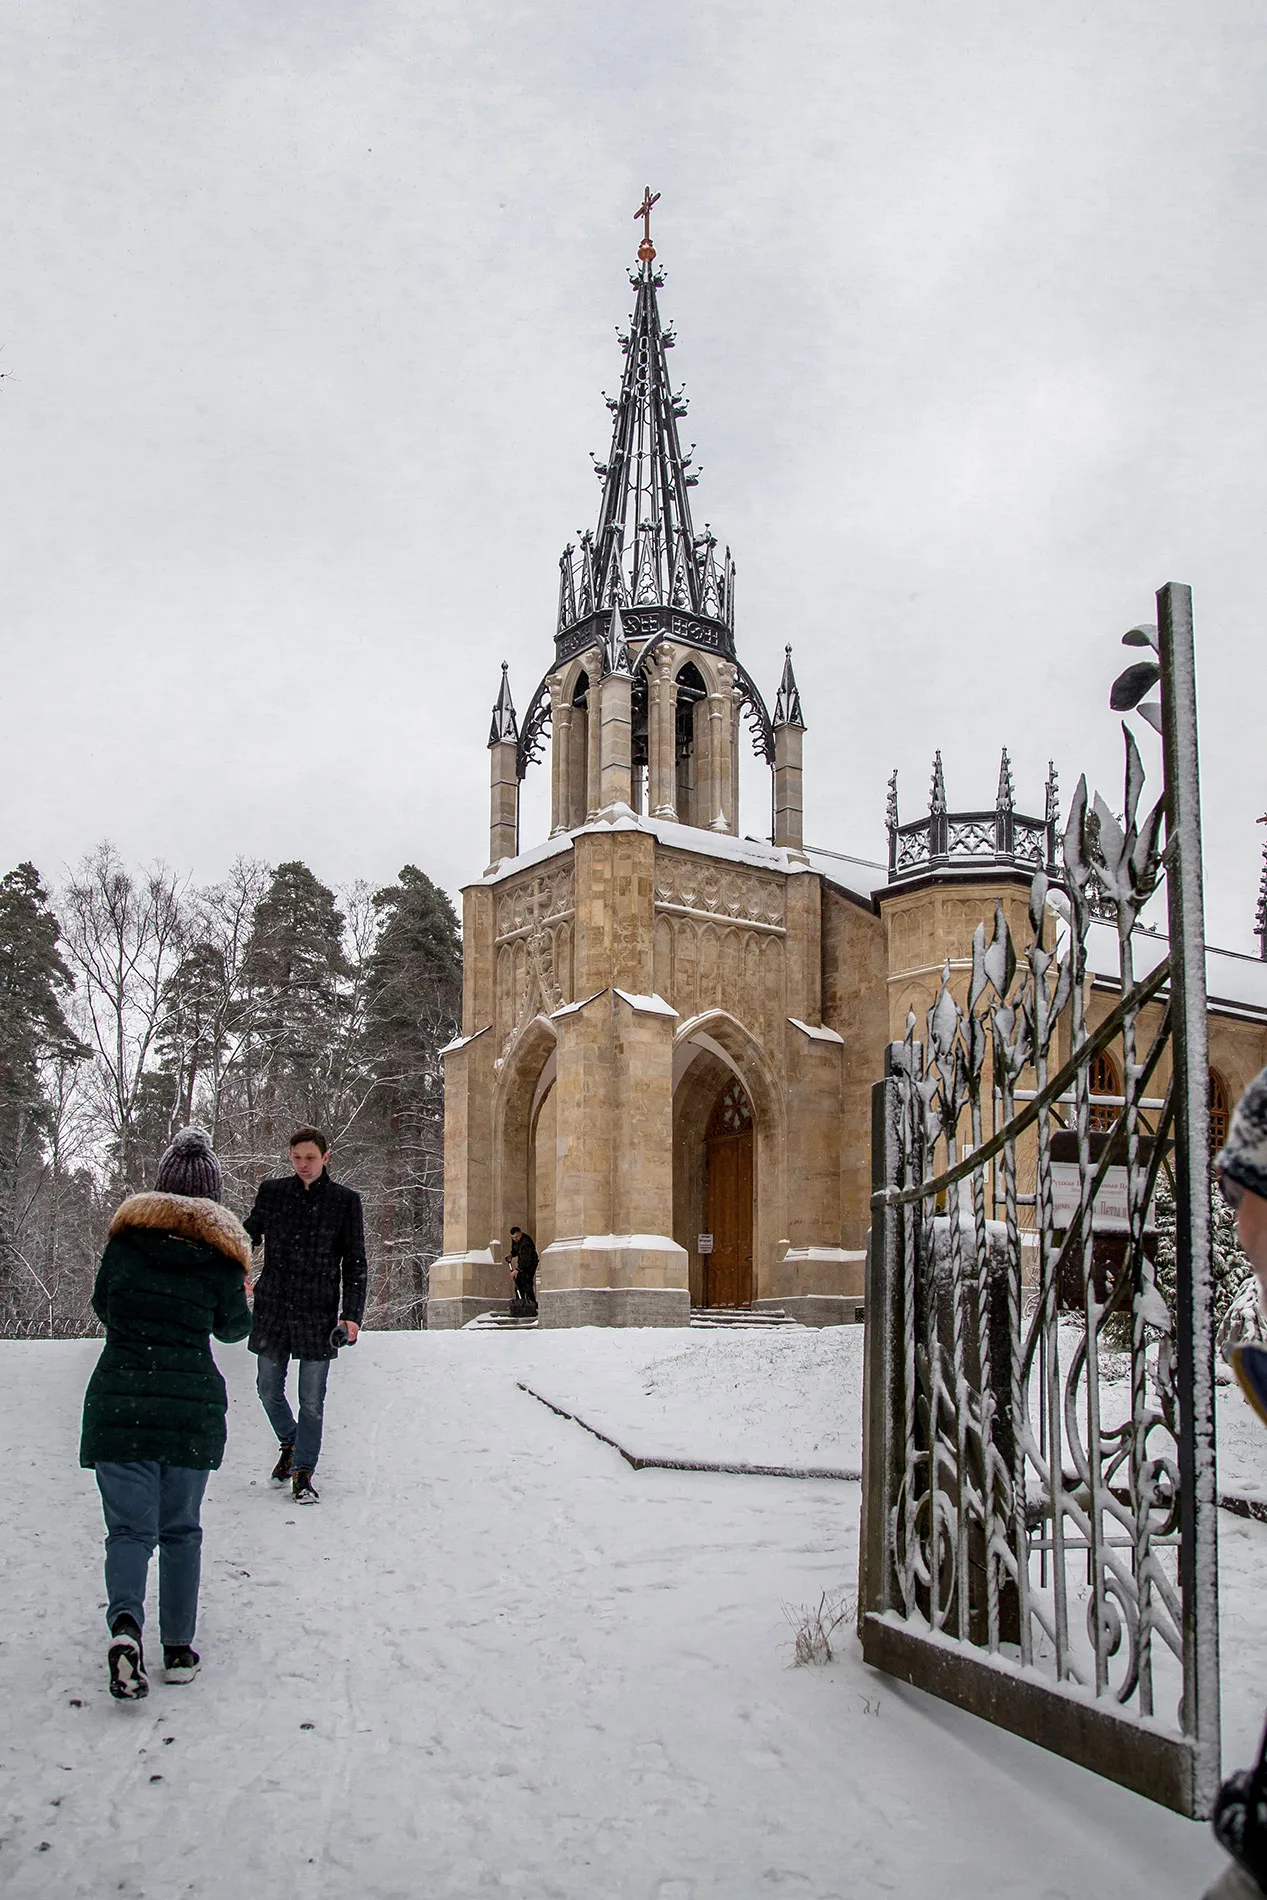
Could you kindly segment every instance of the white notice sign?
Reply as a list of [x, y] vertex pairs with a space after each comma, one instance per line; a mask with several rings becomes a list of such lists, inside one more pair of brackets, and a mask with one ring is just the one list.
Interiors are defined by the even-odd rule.
[[711, 1254], [714, 1248], [714, 1236], [710, 1233], [702, 1233], [697, 1236], [697, 1249], [700, 1254]]
[[[1092, 1228], [1095, 1233], [1130, 1233], [1127, 1200], [1127, 1169], [1123, 1166], [1113, 1166], [1108, 1169], [1093, 1206]], [[1054, 1209], [1054, 1227], [1065, 1230], [1073, 1225], [1081, 1199], [1082, 1180], [1079, 1167], [1074, 1163], [1052, 1162], [1051, 1167]], [[1151, 1203], [1145, 1215], [1145, 1231], [1155, 1231], [1154, 1209]]]

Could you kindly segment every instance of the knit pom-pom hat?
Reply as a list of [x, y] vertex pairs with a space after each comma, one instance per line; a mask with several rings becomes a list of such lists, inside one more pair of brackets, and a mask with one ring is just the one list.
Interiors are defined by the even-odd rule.
[[156, 1182], [157, 1191], [219, 1201], [222, 1194], [222, 1177], [220, 1164], [212, 1148], [209, 1133], [200, 1127], [193, 1126], [177, 1133], [160, 1160]]
[[1251, 1081], [1235, 1110], [1226, 1146], [1215, 1157], [1215, 1168], [1261, 1197], [1267, 1200], [1267, 1067]]

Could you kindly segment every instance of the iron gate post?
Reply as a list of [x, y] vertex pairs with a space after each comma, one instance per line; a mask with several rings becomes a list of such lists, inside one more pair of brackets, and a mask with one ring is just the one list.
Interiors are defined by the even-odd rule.
[[1220, 1707], [1217, 1601], [1217, 1518], [1208, 1128], [1209, 1066], [1195, 668], [1191, 589], [1169, 582], [1157, 592], [1165, 780], [1167, 788], [1167, 897], [1172, 966], [1171, 995], [1176, 1133], [1175, 1180], [1180, 1429], [1178, 1446], [1183, 1512], [1180, 1551], [1185, 1675], [1192, 1706], [1184, 1712], [1195, 1741], [1193, 1812], [1208, 1814], [1218, 1786]]
[[[868, 1612], [883, 1614], [894, 1602], [890, 1523], [897, 1501], [895, 1472], [904, 1379], [900, 1361], [902, 1261], [900, 1239], [903, 1210], [874, 1203], [867, 1251], [865, 1310], [867, 1321], [863, 1401], [863, 1490], [859, 1552], [858, 1628]], [[899, 1183], [901, 1147], [898, 1127], [902, 1106], [898, 1072], [905, 1069], [907, 1045], [893, 1042], [886, 1047], [884, 1079], [872, 1085], [872, 1194]]]

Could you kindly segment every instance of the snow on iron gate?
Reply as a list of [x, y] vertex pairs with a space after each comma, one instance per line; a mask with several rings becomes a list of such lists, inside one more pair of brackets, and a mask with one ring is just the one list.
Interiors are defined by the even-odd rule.
[[[1129, 711], [1160, 681], [1160, 701], [1138, 709], [1162, 734], [1164, 791], [1140, 819], [1144, 768], [1128, 727], [1123, 820], [1080, 781], [1064, 833], [1062, 878], [1037, 871], [1030, 890], [1027, 941], [1015, 944], [1002, 908], [975, 932], [970, 973], [953, 982], [949, 962], [920, 1040], [913, 1012], [873, 1094], [873, 1233], [869, 1259], [860, 1635], [867, 1661], [1192, 1817], [1207, 1815], [1220, 1777], [1207, 1105], [1208, 1070], [1193, 646], [1190, 590], [1172, 583], [1158, 593], [1159, 628], [1134, 628], [1124, 643], [1150, 650], [1115, 683], [1111, 705]], [[1092, 916], [1116, 919], [1122, 998], [1098, 1026], [1088, 1025], [1087, 932]], [[1161, 1168], [1173, 1173], [1177, 1207], [1178, 1301], [1173, 1319], [1154, 1282], [1150, 1208]], [[1161, 940], [1136, 934], [1140, 912], [1165, 876], [1170, 955], [1153, 964]], [[1093, 1102], [1093, 1065], [1111, 1047], [1121, 1059], [1121, 1094], [1108, 1109]]]

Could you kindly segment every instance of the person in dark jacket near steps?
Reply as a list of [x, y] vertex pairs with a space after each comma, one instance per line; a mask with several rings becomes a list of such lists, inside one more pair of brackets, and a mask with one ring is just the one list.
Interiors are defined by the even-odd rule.
[[115, 1213], [94, 1288], [92, 1306], [106, 1329], [106, 1341], [84, 1399], [80, 1464], [94, 1469], [107, 1525], [105, 1564], [111, 1695], [133, 1701], [148, 1694], [142, 1635], [148, 1566], [156, 1544], [159, 1550], [159, 1617], [166, 1681], [188, 1683], [201, 1661], [191, 1646], [196, 1627], [202, 1538], [199, 1512], [209, 1473], [221, 1465], [226, 1439], [227, 1389], [210, 1351], [210, 1334], [227, 1343], [245, 1339], [252, 1321], [244, 1290], [251, 1246], [242, 1225], [220, 1202], [222, 1173], [205, 1131], [190, 1127], [175, 1138], [160, 1161], [155, 1191], [131, 1196]]
[[535, 1287], [535, 1279], [539, 1258], [533, 1237], [516, 1225], [510, 1229], [511, 1242], [509, 1268], [514, 1277], [515, 1293], [509, 1309], [513, 1317], [537, 1317], [538, 1311]]
[[[319, 1499], [311, 1480], [320, 1452], [326, 1382], [340, 1343], [355, 1343], [366, 1300], [367, 1274], [361, 1196], [328, 1176], [329, 1144], [322, 1131], [304, 1126], [290, 1140], [291, 1176], [262, 1181], [244, 1227], [255, 1245], [264, 1244], [264, 1266], [254, 1288], [254, 1321], [248, 1346], [258, 1356], [257, 1393], [279, 1440], [279, 1458], [270, 1477], [281, 1485], [290, 1480], [295, 1502], [314, 1505]], [[298, 1359], [298, 1420], [292, 1412], [284, 1390], [290, 1358]]]

